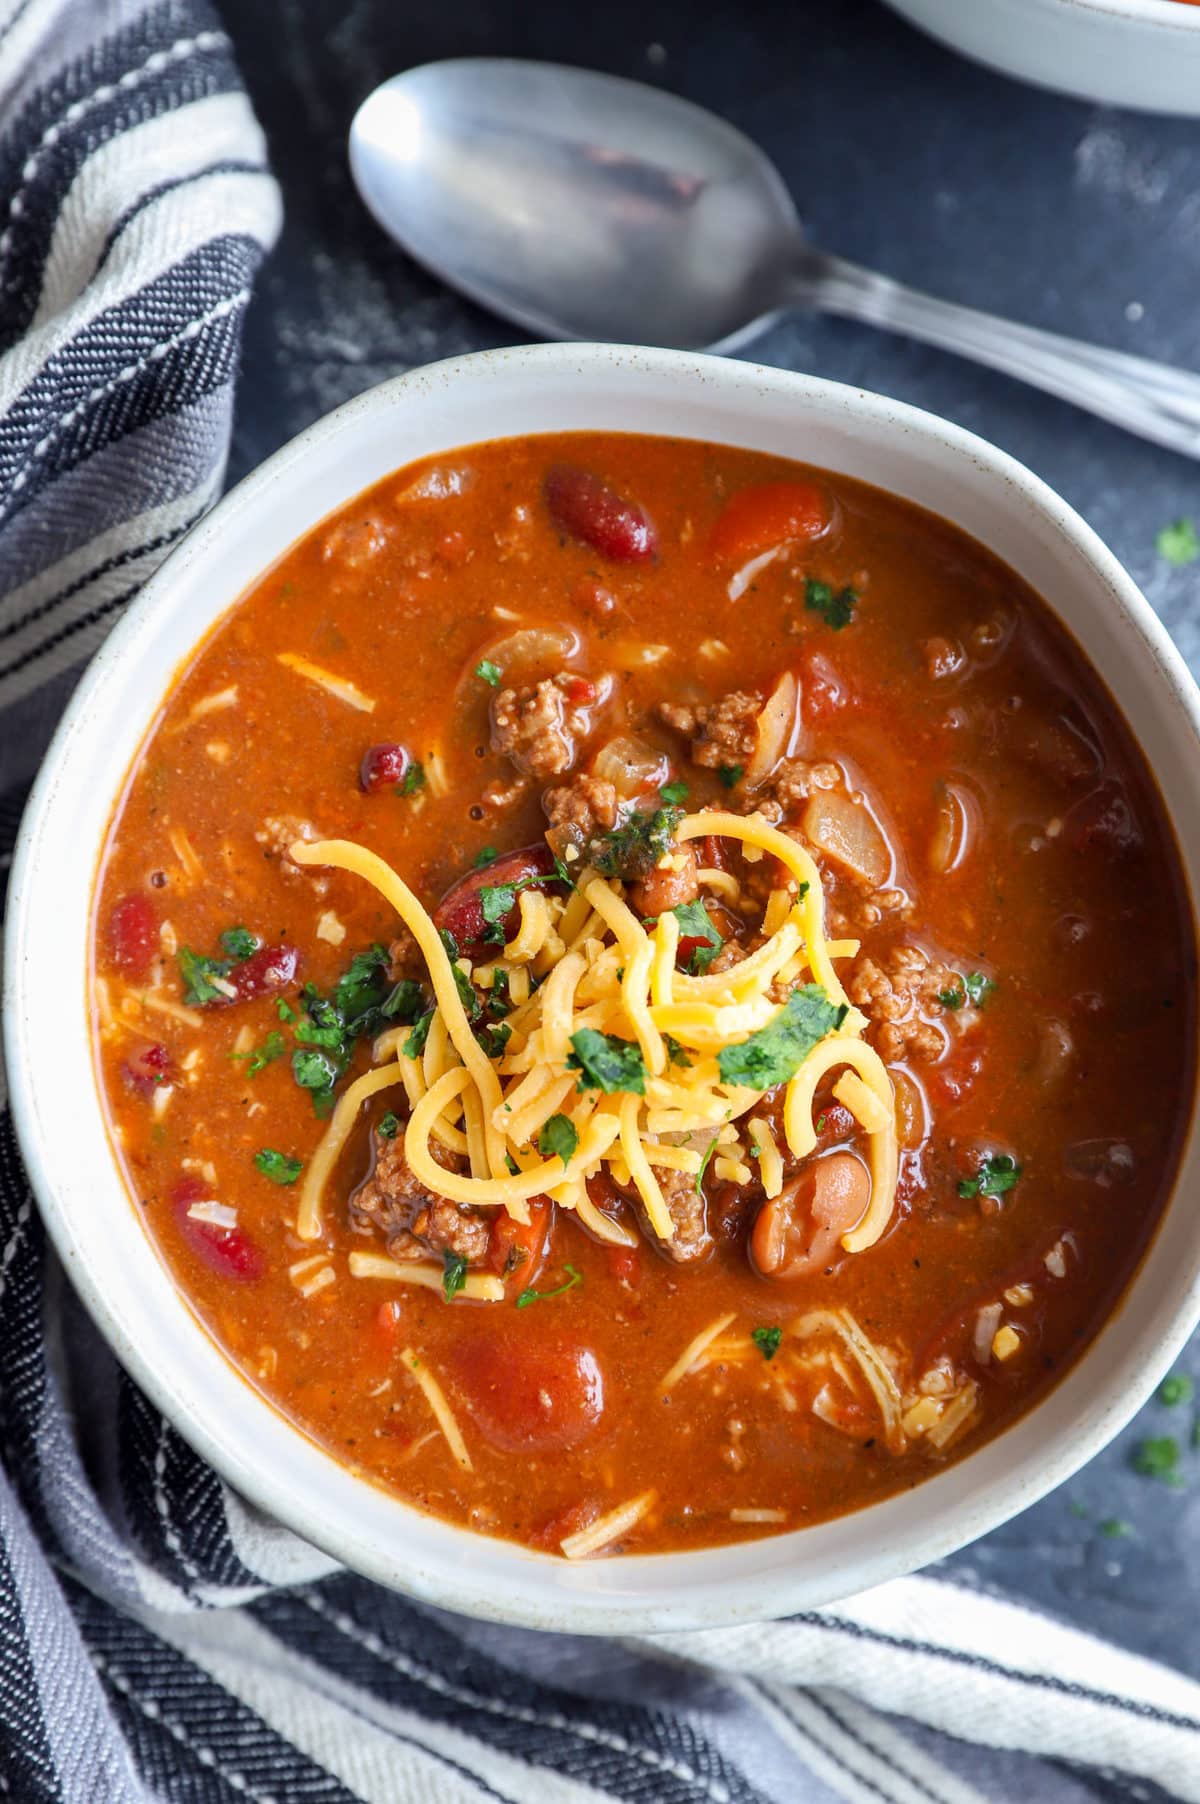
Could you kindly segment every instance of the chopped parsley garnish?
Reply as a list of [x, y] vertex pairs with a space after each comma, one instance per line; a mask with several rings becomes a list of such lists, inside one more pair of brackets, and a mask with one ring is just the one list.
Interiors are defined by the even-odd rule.
[[509, 989], [509, 974], [507, 970], [496, 969], [493, 973], [492, 987], [489, 993], [488, 1004], [490, 1012], [494, 1017], [501, 1018], [511, 1012], [511, 1003]]
[[1130, 1537], [1134, 1532], [1131, 1524], [1123, 1519], [1113, 1518], [1108, 1518], [1101, 1521], [1098, 1525], [1098, 1533], [1106, 1539], [1121, 1539]]
[[395, 1138], [399, 1130], [400, 1122], [394, 1112], [388, 1111], [379, 1121], [376, 1131], [381, 1138], [389, 1141]]
[[689, 785], [684, 781], [680, 779], [670, 782], [662, 787], [659, 792], [661, 800], [669, 806], [676, 806], [683, 803], [689, 792]]
[[202, 1007], [218, 1001], [230, 999], [216, 980], [226, 980], [233, 966], [233, 960], [217, 959], [197, 954], [187, 947], [181, 947], [178, 954], [180, 972], [184, 985], [184, 1004], [190, 1007]]
[[448, 1304], [464, 1287], [467, 1275], [467, 1261], [465, 1257], [446, 1248], [443, 1253], [443, 1271], [442, 1286], [445, 1300]]
[[740, 782], [744, 773], [744, 765], [723, 765], [718, 767], [717, 774], [720, 781], [725, 788], [731, 790]]
[[469, 1022], [475, 1022], [482, 1015], [482, 1003], [479, 995], [466, 974], [457, 963], [453, 963], [452, 970], [459, 999]]
[[670, 848], [683, 812], [679, 807], [667, 805], [653, 811], [635, 811], [620, 825], [594, 842], [590, 852], [590, 862], [602, 876], [636, 880], [646, 876]]
[[1156, 536], [1156, 547], [1160, 556], [1174, 567], [1183, 567], [1200, 559], [1200, 541], [1195, 524], [1191, 519], [1185, 517], [1163, 527]]
[[833, 630], [840, 630], [852, 622], [854, 609], [859, 599], [857, 592], [848, 586], [835, 593], [830, 584], [810, 578], [805, 581], [805, 606], [807, 610], [818, 612]]
[[1179, 1470], [1180, 1446], [1174, 1436], [1160, 1436], [1142, 1441], [1135, 1449], [1132, 1461], [1134, 1469], [1143, 1476], [1160, 1479], [1170, 1485], [1177, 1487], [1183, 1484], [1183, 1477]]
[[475, 675], [490, 686], [498, 689], [502, 679], [502, 673], [500, 669], [492, 660], [482, 659], [475, 669]]
[[473, 862], [473, 868], [478, 869], [486, 868], [495, 861], [498, 856], [498, 848], [490, 845], [483, 848], [477, 853]]
[[243, 962], [259, 949], [260, 942], [258, 937], [244, 927], [236, 926], [222, 932], [220, 936], [221, 946], [229, 958], [236, 962]]
[[285, 1055], [287, 1049], [283, 1034], [278, 1029], [269, 1031], [260, 1046], [246, 1053], [230, 1053], [231, 1060], [247, 1060], [247, 1076], [254, 1077], [267, 1066]]
[[562, 1113], [556, 1113], [547, 1120], [538, 1137], [537, 1145], [540, 1152], [547, 1157], [559, 1156], [565, 1166], [574, 1155], [578, 1145], [578, 1133], [572, 1121]]
[[264, 1148], [255, 1154], [254, 1161], [258, 1171], [275, 1183], [281, 1185], [291, 1185], [298, 1179], [303, 1168], [301, 1160], [283, 1154], [274, 1149]]
[[721, 1081], [764, 1091], [791, 1079], [815, 1046], [844, 1020], [848, 1007], [831, 1003], [822, 985], [808, 984], [791, 991], [783, 1007], [772, 1021], [740, 1043], [723, 1048], [717, 1055]]
[[311, 1092], [314, 1110], [319, 1117], [326, 1117], [333, 1109], [333, 1087], [341, 1073], [336, 1062], [325, 1051], [301, 1047], [294, 1052], [292, 1058], [292, 1072], [297, 1084]]
[[422, 762], [414, 760], [409, 766], [401, 783], [397, 785], [395, 793], [405, 797], [415, 795], [425, 788], [426, 776], [424, 766]]
[[582, 1275], [572, 1264], [565, 1264], [563, 1269], [568, 1275], [566, 1281], [555, 1289], [544, 1291], [529, 1288], [522, 1291], [516, 1299], [516, 1307], [520, 1309], [538, 1301], [557, 1298], [582, 1283]]
[[294, 1022], [296, 1018], [295, 1012], [285, 999], [281, 997], [276, 999], [276, 1010], [278, 1018], [282, 1021], [288, 1023]]
[[430, 1009], [418, 1018], [404, 1042], [401, 1050], [404, 1056], [415, 1059], [421, 1056], [425, 1046], [435, 1010]]
[[581, 1028], [571, 1037], [572, 1051], [566, 1062], [568, 1068], [580, 1072], [578, 1091], [595, 1088], [607, 1093], [626, 1091], [641, 1095], [645, 1093], [645, 1065], [640, 1046], [592, 1028]]
[[981, 1162], [976, 1177], [961, 1179], [957, 1187], [960, 1198], [971, 1199], [980, 1196], [1003, 1196], [1016, 1185], [1022, 1173], [1022, 1167], [1009, 1154], [990, 1156]]
[[438, 932], [440, 941], [449, 961], [453, 964], [460, 955], [459, 945], [453, 933], [445, 927], [439, 927]]
[[666, 1034], [664, 1040], [670, 1064], [684, 1068], [690, 1068], [693, 1062], [687, 1051], [673, 1036]]
[[487, 1057], [493, 1060], [499, 1059], [502, 1055], [512, 1032], [511, 1028], [507, 1023], [501, 1022], [496, 1024], [484, 1023], [476, 1029], [476, 1036]]
[[976, 1007], [983, 1007], [997, 986], [995, 981], [978, 972], [961, 974], [955, 973], [956, 987], [948, 988], [938, 993], [937, 1000], [945, 1008], [955, 1010], [961, 1007], [968, 1001]]
[[420, 1011], [424, 996], [421, 986], [414, 979], [401, 979], [379, 1006], [381, 1015], [390, 1020], [404, 1022], [413, 1021]]
[[719, 1142], [719, 1133], [712, 1137], [705, 1150], [695, 1177], [694, 1186], [697, 1195], [701, 1195], [704, 1177], [710, 1161]]
[[516, 904], [516, 890], [514, 885], [484, 885], [478, 892], [486, 928], [482, 937], [485, 941], [499, 945], [505, 944], [506, 936], [503, 924]]
[[722, 949], [724, 942], [708, 913], [702, 900], [677, 905], [672, 911], [680, 923], [680, 940], [700, 941], [700, 945], [694, 945], [686, 968], [692, 975], [701, 975], [707, 971], [713, 960]]
[[778, 1351], [782, 1337], [782, 1328], [778, 1326], [758, 1326], [753, 1329], [751, 1338], [765, 1360], [770, 1361]]
[[376, 1013], [383, 1013], [383, 1002], [389, 988], [386, 976], [388, 956], [383, 947], [375, 945], [368, 950], [353, 957], [350, 965], [337, 982], [329, 999], [347, 1033], [357, 1034], [374, 1027]]
[[1161, 1403], [1169, 1407], [1173, 1407], [1191, 1402], [1195, 1393], [1195, 1386], [1191, 1377], [1183, 1373], [1174, 1373], [1165, 1378], [1159, 1388], [1158, 1398]]

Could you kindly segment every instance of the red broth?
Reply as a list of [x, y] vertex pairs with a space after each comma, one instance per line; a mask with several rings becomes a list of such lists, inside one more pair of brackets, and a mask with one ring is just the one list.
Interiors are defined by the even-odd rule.
[[[184, 1294], [245, 1379], [341, 1461], [425, 1511], [550, 1551], [629, 1502], [629, 1519], [598, 1551], [693, 1548], [818, 1522], [911, 1486], [1002, 1430], [1055, 1384], [1112, 1313], [1147, 1244], [1173, 1181], [1194, 1084], [1196, 953], [1180, 863], [1151, 772], [1088, 660], [1014, 572], [950, 524], [862, 483], [745, 451], [652, 437], [575, 435], [487, 443], [394, 473], [310, 533], [248, 592], [182, 668], [116, 806], [95, 895], [96, 1053], [115, 1146], [136, 1207]], [[677, 970], [732, 969], [768, 940], [784, 867], [720, 832], [680, 847], [675, 810], [761, 816], [816, 859], [830, 937], [858, 946], [836, 969], [895, 1090], [899, 1172], [885, 1232], [861, 1252], [842, 1245], [875, 1184], [867, 1129], [824, 1078], [815, 1093], [816, 1147], [797, 1157], [783, 1132], [781, 1065], [764, 1063], [761, 1095], [696, 1169], [658, 1171], [674, 1238], [657, 1235], [631, 1173], [608, 1164], [586, 1186], [592, 1215], [535, 1196], [527, 1220], [445, 1198], [410, 1169], [406, 1088], [384, 1088], [357, 1115], [325, 1190], [316, 1237], [299, 1238], [300, 1198], [336, 1098], [369, 1067], [379, 1034], [407, 1037], [430, 1004], [426, 963], [382, 896], [350, 872], [298, 865], [287, 849], [298, 839], [348, 838], [380, 854], [452, 934], [480, 1045], [502, 1060], [503, 1006], [478, 974], [508, 954], [527, 892], [561, 924], [572, 897], [556, 873], [605, 859], [638, 920], [681, 910]], [[350, 1274], [364, 1252], [422, 1270], [428, 1284]], [[430, 1377], [461, 1439], [458, 1457], [422, 1383]], [[662, 1135], [685, 1166], [699, 1165], [696, 1136]], [[802, 977], [783, 975], [764, 1008], [783, 1010]], [[715, 1337], [667, 1383], [690, 1342], [717, 1323]], [[783, 1163], [780, 1183], [754, 1134], [767, 1136]], [[600, 1114], [629, 1092], [592, 1090]]]

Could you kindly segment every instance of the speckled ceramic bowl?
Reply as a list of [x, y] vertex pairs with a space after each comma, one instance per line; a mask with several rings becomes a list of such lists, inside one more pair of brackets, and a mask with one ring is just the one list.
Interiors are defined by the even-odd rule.
[[933, 416], [862, 391], [740, 362], [599, 345], [503, 350], [439, 364], [373, 389], [309, 429], [233, 490], [163, 563], [92, 664], [53, 742], [23, 824], [11, 885], [6, 967], [7, 1053], [17, 1127], [43, 1215], [69, 1273], [117, 1356], [192, 1444], [260, 1508], [370, 1578], [457, 1611], [546, 1628], [618, 1633], [717, 1625], [804, 1610], [940, 1558], [1024, 1508], [1092, 1457], [1146, 1399], [1200, 1317], [1200, 1147], [1193, 1127], [1173, 1203], [1122, 1307], [1061, 1385], [1011, 1429], [917, 1489], [808, 1530], [706, 1551], [570, 1563], [436, 1521], [359, 1479], [286, 1421], [234, 1371], [193, 1314], [143, 1230], [112, 1159], [95, 1079], [87, 1005], [90, 890], [113, 797], [180, 662], [261, 571], [333, 509], [407, 461], [498, 435], [589, 429], [681, 434], [811, 461], [881, 486], [944, 515], [992, 548], [1044, 596], [1086, 648], [1141, 740], [1177, 829], [1193, 893], [1200, 893], [1200, 699], [1180, 658], [1134, 584], [1083, 521], [1043, 483], [1000, 451]]

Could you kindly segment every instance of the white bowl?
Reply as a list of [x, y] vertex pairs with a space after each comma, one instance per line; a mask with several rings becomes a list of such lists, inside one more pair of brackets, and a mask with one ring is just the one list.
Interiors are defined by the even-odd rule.
[[574, 1565], [441, 1523], [356, 1478], [277, 1414], [233, 1369], [193, 1315], [140, 1224], [112, 1159], [95, 1082], [85, 1004], [90, 888], [112, 800], [180, 661], [258, 574], [327, 513], [409, 460], [498, 435], [589, 429], [671, 433], [805, 459], [884, 487], [945, 515], [999, 553], [1056, 607], [1124, 708], [1157, 775], [1182, 845], [1193, 893], [1200, 890], [1200, 699], [1180, 658], [1136, 587], [1084, 522], [1034, 475], [984, 442], [921, 411], [858, 390], [733, 361], [614, 346], [551, 346], [493, 352], [435, 365], [373, 389], [316, 424], [239, 485], [169, 556], [94, 660], [58, 732], [27, 810], [12, 878], [7, 940], [7, 1049], [17, 1127], [43, 1216], [85, 1303], [126, 1368], [207, 1460], [259, 1507], [373, 1580], [458, 1611], [545, 1628], [618, 1633], [717, 1625], [804, 1610], [930, 1562], [989, 1530], [1057, 1485], [1105, 1444], [1150, 1394], [1200, 1316], [1200, 1223], [1190, 1201], [1200, 1180], [1200, 1149], [1193, 1129], [1175, 1196], [1126, 1302], [1079, 1363], [1039, 1406], [991, 1443], [914, 1490], [824, 1525], [739, 1546], [675, 1555], [630, 1556]]
[[1200, 8], [1173, 0], [888, 0], [893, 8], [946, 44], [1005, 73], [1084, 99], [1166, 113], [1200, 115]]

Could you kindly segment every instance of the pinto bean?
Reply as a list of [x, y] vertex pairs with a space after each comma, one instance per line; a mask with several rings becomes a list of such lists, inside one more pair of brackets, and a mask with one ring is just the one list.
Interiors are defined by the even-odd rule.
[[654, 917], [695, 900], [699, 892], [696, 858], [691, 845], [687, 844], [672, 851], [668, 866], [656, 866], [639, 882], [633, 886], [630, 899], [632, 907], [644, 917]]
[[750, 1240], [751, 1260], [763, 1276], [788, 1280], [820, 1272], [834, 1260], [841, 1235], [853, 1228], [865, 1212], [870, 1199], [870, 1177], [864, 1164], [852, 1153], [840, 1151], [810, 1162], [775, 1198], [766, 1200], [759, 1212]]

